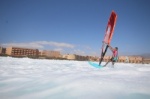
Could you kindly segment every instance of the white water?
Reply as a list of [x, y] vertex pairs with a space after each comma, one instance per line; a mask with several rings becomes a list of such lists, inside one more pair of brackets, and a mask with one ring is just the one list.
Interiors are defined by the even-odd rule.
[[99, 69], [95, 68], [91, 66], [85, 61], [78, 61], [56, 60], [46, 60], [23, 58], [0, 57], [0, 99], [150, 99], [150, 64], [132, 64], [116, 63], [115, 68], [111, 68], [111, 63], [106, 67]]

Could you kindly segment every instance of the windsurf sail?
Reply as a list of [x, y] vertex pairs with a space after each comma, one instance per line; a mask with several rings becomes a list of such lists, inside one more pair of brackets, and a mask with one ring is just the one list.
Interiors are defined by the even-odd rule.
[[[103, 41], [104, 41], [102, 45], [101, 56], [99, 61], [99, 65], [101, 64], [102, 61], [103, 61], [103, 59], [106, 53], [108, 48], [108, 45], [105, 45], [105, 43], [110, 44], [113, 35], [114, 29], [115, 28], [116, 20], [117, 20], [117, 14], [113, 10], [111, 13], [109, 20], [108, 20], [108, 24], [107, 23], [106, 32], [105, 32], [104, 40]], [[104, 42], [106, 42], [104, 43]]]

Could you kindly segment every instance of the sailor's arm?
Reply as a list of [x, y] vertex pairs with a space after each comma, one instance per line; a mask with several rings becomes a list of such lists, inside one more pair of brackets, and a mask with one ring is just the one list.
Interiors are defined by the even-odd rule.
[[107, 44], [109, 48], [113, 53], [114, 49], [114, 48], [111, 47], [110, 44], [107, 43], [103, 41], [103, 43]]
[[108, 44], [109, 49], [113, 52], [114, 50], [115, 49]]

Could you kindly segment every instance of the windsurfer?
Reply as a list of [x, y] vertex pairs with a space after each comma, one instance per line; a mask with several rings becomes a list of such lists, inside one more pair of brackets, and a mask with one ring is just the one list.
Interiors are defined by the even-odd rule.
[[104, 67], [110, 62], [112, 62], [113, 68], [116, 61], [117, 63], [118, 57], [118, 47], [112, 48], [114, 47], [112, 47], [108, 44], [107, 44], [109, 48], [112, 52], [112, 58], [109, 60], [108, 61], [104, 66]]

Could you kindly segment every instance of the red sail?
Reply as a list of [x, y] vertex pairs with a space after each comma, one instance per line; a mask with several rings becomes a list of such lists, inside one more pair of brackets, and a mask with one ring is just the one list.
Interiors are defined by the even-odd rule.
[[113, 34], [116, 22], [117, 18], [117, 14], [113, 11], [112, 12], [110, 18], [109, 18], [106, 30], [105, 37], [104, 38], [104, 42], [108, 43], [109, 44], [110, 44]]

